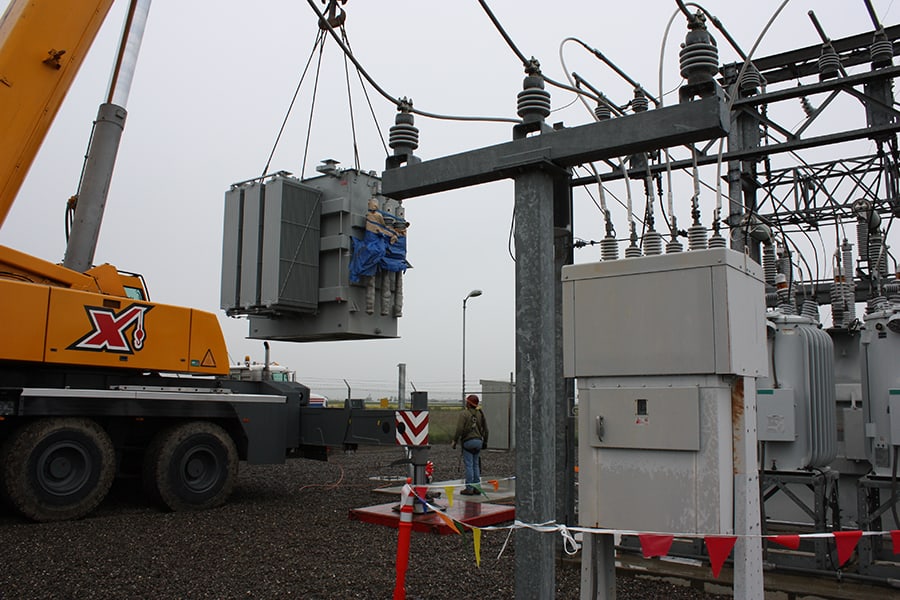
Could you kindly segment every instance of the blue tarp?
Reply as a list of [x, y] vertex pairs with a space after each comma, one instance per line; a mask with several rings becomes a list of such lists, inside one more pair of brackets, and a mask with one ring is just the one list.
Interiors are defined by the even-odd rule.
[[405, 272], [408, 266], [406, 259], [406, 246], [407, 236], [398, 236], [395, 242], [387, 245], [386, 252], [380, 266], [384, 270], [394, 272]]
[[366, 230], [362, 241], [351, 237], [352, 253], [349, 268], [351, 282], [358, 283], [362, 277], [375, 275], [377, 268], [384, 259], [389, 240], [385, 235]]

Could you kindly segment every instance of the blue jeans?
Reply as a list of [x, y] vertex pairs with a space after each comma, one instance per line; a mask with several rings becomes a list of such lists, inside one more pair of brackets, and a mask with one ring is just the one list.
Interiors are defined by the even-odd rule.
[[481, 476], [479, 455], [482, 448], [483, 443], [481, 439], [473, 439], [463, 442], [463, 460], [465, 471], [465, 482], [467, 485], [467, 489], [474, 489], [470, 484], [480, 483]]

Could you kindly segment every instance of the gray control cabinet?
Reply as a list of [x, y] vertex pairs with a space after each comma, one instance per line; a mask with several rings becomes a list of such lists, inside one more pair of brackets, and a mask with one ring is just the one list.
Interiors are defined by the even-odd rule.
[[761, 344], [764, 349], [766, 336], [762, 268], [749, 257], [728, 249], [715, 249], [568, 266], [563, 269], [564, 367], [566, 377], [684, 374], [740, 374], [754, 377], [767, 372], [766, 355], [757, 351]]
[[397, 337], [397, 317], [379, 310], [382, 297], [379, 278], [373, 278], [376, 307], [367, 311], [367, 280], [351, 283], [349, 268], [355, 240], [363, 240], [369, 199], [376, 198], [382, 211], [403, 218], [403, 209], [399, 202], [379, 196], [380, 180], [374, 173], [350, 169], [340, 170], [326, 163], [322, 176], [301, 180], [282, 173], [266, 180], [234, 185], [225, 195], [221, 305], [229, 315], [249, 317], [249, 338], [300, 342]]
[[582, 526], [625, 530], [717, 534], [734, 532], [733, 423], [732, 397], [734, 376], [759, 376], [767, 374], [764, 287], [761, 268], [748, 257], [727, 249], [707, 250], [568, 266], [563, 268], [563, 353], [565, 376], [578, 378], [579, 520]]

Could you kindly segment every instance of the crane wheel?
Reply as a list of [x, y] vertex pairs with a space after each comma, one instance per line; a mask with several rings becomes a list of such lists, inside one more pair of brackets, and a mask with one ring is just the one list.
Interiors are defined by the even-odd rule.
[[230, 495], [236, 482], [239, 461], [235, 444], [225, 430], [212, 422], [194, 421], [180, 424], [161, 431], [152, 441], [145, 454], [143, 473], [144, 488], [167, 508], [174, 511], [204, 510], [222, 505]]
[[81, 518], [95, 509], [105, 497], [111, 485], [115, 472], [115, 452], [108, 434], [93, 420], [81, 418], [48, 418], [32, 422], [14, 431], [0, 449], [0, 489], [8, 502], [23, 515], [35, 521], [55, 521]]

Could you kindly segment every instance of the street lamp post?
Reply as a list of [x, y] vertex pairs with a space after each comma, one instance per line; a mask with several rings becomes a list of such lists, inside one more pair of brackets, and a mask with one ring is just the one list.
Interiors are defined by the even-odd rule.
[[462, 306], [463, 311], [462, 316], [462, 396], [463, 404], [465, 401], [466, 390], [465, 387], [465, 372], [466, 332], [466, 305], [469, 298], [480, 296], [483, 292], [479, 289], [474, 289], [463, 299]]

